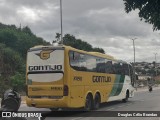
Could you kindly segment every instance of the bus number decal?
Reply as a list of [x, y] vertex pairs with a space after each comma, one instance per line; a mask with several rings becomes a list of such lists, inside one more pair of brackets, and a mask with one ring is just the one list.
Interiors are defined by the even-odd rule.
[[62, 87], [51, 87], [51, 90], [62, 90]]
[[109, 76], [105, 77], [107, 76], [93, 76], [92, 79], [93, 82], [96, 83], [94, 82], [98, 83], [107, 82], [111, 82], [111, 77]]
[[82, 77], [78, 76], [75, 76], [73, 80], [78, 81], [82, 81]]

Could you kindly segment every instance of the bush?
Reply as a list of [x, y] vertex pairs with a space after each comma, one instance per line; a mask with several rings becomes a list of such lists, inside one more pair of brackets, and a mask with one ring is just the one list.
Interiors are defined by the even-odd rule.
[[24, 91], [25, 85], [25, 75], [18, 72], [15, 74], [15, 75], [10, 77], [12, 87], [16, 87], [18, 91]]

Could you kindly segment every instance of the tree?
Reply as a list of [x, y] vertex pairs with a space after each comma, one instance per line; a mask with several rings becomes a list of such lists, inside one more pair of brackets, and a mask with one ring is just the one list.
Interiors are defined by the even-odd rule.
[[0, 31], [0, 43], [2, 43], [9, 47], [14, 48], [16, 48], [16, 44], [17, 38], [14, 34], [15, 33], [11, 33], [13, 32], [11, 31], [7, 29], [8, 30], [4, 30]]
[[22, 31], [26, 33], [26, 34], [33, 35], [32, 31], [31, 30], [27, 25], [26, 27], [22, 28]]
[[93, 52], [94, 51], [102, 53], [105, 53], [105, 51], [101, 48], [93, 48]]
[[18, 72], [16, 72], [15, 75], [14, 75], [10, 77], [11, 85], [13, 87], [19, 88], [18, 89], [18, 91], [24, 91], [25, 89], [25, 75]]
[[160, 11], [160, 0], [123, 0], [124, 2], [125, 7], [125, 11], [128, 13], [132, 11], [133, 10], [138, 9], [139, 11], [139, 16], [141, 19], [142, 21], [144, 18], [145, 22], [146, 22], [153, 25], [153, 30], [160, 30], [160, 13], [159, 15]]
[[60, 35], [60, 33], [56, 33], [56, 37], [55, 35], [56, 40], [53, 40], [52, 44], [53, 43], [60, 42], [61, 33]]
[[104, 53], [106, 52], [101, 48], [93, 48], [91, 44], [90, 46], [90, 44], [86, 42], [81, 40], [82, 39], [76, 39], [75, 36], [69, 34], [65, 34], [63, 38], [63, 44], [74, 47], [75, 48], [82, 50], [88, 51], [92, 51]]
[[49, 45], [49, 42], [47, 42], [41, 38], [36, 36], [31, 30], [28, 26], [24, 27], [20, 29], [18, 28], [14, 25], [5, 25], [1, 23], [0, 24], [0, 95], [5, 90], [13, 86], [17, 85], [17, 87], [21, 90], [23, 90], [25, 83], [25, 76], [26, 64], [25, 66], [27, 50], [32, 47], [36, 45]]

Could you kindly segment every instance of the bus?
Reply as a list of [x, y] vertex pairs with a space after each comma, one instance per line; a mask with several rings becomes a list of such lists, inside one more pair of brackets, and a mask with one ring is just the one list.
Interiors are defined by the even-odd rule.
[[96, 52], [88, 52], [81, 50], [79, 50], [69, 46], [59, 45], [55, 46], [36, 46], [28, 50], [27, 54], [26, 77], [26, 83], [27, 87], [26, 94], [26, 102], [29, 107], [44, 108], [49, 108], [52, 110], [56, 110], [59, 108], [84, 108], [85, 110], [98, 109], [101, 103], [112, 101], [119, 100], [126, 102], [129, 98], [134, 96], [134, 90], [133, 71], [132, 66], [126, 62], [116, 59], [112, 56]]

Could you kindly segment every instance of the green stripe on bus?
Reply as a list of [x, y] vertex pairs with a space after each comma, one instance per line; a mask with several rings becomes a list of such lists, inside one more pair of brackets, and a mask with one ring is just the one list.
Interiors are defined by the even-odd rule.
[[115, 96], [119, 95], [122, 90], [124, 84], [124, 80], [125, 76], [123, 75], [121, 75], [119, 84], [117, 90], [117, 91], [114, 96]]
[[124, 80], [125, 76], [123, 75], [116, 75], [116, 78], [114, 79], [116, 79], [113, 86], [110, 96], [115, 96], [119, 95], [122, 90], [124, 82]]
[[110, 96], [114, 96], [117, 91], [119, 80], [120, 82], [120, 75], [116, 75], [115, 80], [113, 84], [114, 84], [112, 88], [112, 90], [110, 94]]

